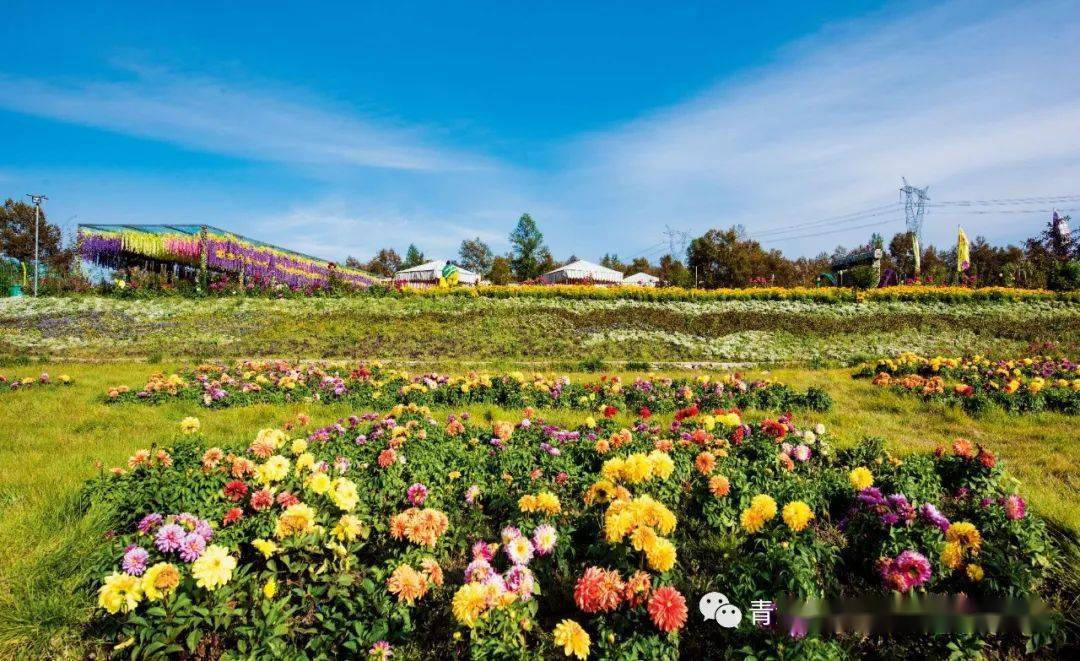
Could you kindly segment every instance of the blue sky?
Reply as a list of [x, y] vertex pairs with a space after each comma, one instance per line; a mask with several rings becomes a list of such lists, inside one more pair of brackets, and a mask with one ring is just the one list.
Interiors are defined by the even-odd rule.
[[[0, 196], [45, 191], [51, 218], [58, 222], [204, 222], [326, 257], [369, 256], [379, 247], [416, 243], [431, 257], [453, 256], [462, 238], [480, 235], [500, 252], [517, 217], [526, 210], [537, 219], [557, 257], [599, 258], [604, 252], [660, 257], [665, 224], [696, 233], [740, 223], [756, 238], [791, 255], [810, 254], [903, 229], [898, 209], [842, 225], [783, 231], [777, 229], [896, 202], [900, 176], [930, 187], [934, 201], [1080, 194], [1080, 78], [1073, 53], [1080, 40], [1080, 9], [1075, 2], [990, 3], [760, 2], [737, 8], [721, 3], [435, 3], [249, 4], [153, 3], [97, 5], [9, 1], [0, 33], [0, 130], [6, 150], [0, 165]], [[930, 242], [950, 242], [958, 223], [997, 242], [1021, 241], [1045, 222], [1045, 213], [966, 214], [946, 207], [930, 209], [925, 233]]]

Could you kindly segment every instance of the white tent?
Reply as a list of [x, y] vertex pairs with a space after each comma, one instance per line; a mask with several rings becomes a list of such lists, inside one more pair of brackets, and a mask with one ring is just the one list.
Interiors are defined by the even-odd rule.
[[[447, 263], [447, 260], [434, 260], [406, 269], [401, 270], [395, 273], [393, 280], [396, 283], [400, 282], [409, 285], [421, 286], [437, 284]], [[481, 277], [475, 273], [457, 266], [458, 280], [460, 284], [474, 285], [480, 282]]]
[[638, 272], [623, 279], [623, 284], [651, 287], [656, 287], [659, 283], [660, 279], [658, 277], [642, 272]]
[[583, 260], [578, 260], [544, 274], [543, 279], [549, 282], [558, 284], [562, 283], [587, 282], [610, 284], [623, 282], [623, 273]]

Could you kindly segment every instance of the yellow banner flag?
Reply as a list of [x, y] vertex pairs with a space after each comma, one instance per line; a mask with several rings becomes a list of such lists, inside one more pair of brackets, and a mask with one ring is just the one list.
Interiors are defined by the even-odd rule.
[[921, 249], [917, 235], [913, 234], [912, 235], [914, 262], [914, 269], [916, 277], [920, 276], [921, 268]]
[[958, 236], [957, 255], [957, 272], [965, 271], [970, 268], [970, 247], [968, 239], [963, 229], [959, 228]]

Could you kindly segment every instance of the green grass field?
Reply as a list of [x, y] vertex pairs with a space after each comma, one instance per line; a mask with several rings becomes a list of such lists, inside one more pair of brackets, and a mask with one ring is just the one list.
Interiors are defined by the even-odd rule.
[[[0, 606], [0, 656], [27, 654], [78, 655], [84, 638], [80, 628], [92, 606], [81, 587], [80, 550], [96, 543], [104, 533], [93, 512], [83, 512], [74, 499], [83, 481], [100, 469], [122, 463], [134, 449], [174, 439], [178, 421], [192, 414], [201, 420], [205, 437], [218, 444], [247, 443], [258, 428], [281, 425], [301, 411], [309, 413], [314, 424], [324, 424], [354, 412], [342, 405], [298, 404], [286, 406], [266, 405], [210, 410], [186, 401], [155, 406], [109, 405], [100, 400], [106, 387], [119, 384], [142, 385], [149, 373], [177, 366], [129, 363], [28, 365], [4, 370], [26, 376], [44, 370], [55, 376], [66, 373], [75, 379], [74, 385], [0, 394]], [[852, 444], [867, 436], [881, 436], [896, 454], [927, 450], [960, 436], [987, 445], [1004, 461], [1035, 509], [1072, 537], [1080, 533], [1080, 478], [1074, 466], [1080, 456], [1074, 419], [1051, 412], [1013, 417], [997, 411], [972, 419], [959, 410], [923, 403], [916, 398], [900, 397], [850, 377], [851, 369], [808, 370], [782, 369], [770, 375], [799, 389], [813, 384], [827, 389], [836, 403], [830, 412], [802, 416], [827, 425], [839, 446]], [[500, 411], [476, 407], [473, 414], [500, 417]], [[557, 422], [561, 416], [551, 412], [544, 417]], [[761, 412], [749, 412], [752, 420], [765, 416]]]

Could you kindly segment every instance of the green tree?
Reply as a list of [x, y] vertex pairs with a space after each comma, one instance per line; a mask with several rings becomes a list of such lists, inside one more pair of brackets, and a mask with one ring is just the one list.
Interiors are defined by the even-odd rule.
[[657, 275], [661, 279], [661, 283], [666, 286], [684, 287], [688, 287], [692, 286], [692, 278], [689, 272], [683, 263], [670, 254], [662, 256], [659, 262], [659, 267]]
[[624, 273], [626, 276], [627, 266], [618, 258], [617, 254], [605, 254], [601, 260], [599, 265]]
[[764, 278], [775, 285], [784, 286], [793, 281], [795, 276], [793, 265], [777, 250], [766, 251], [755, 241], [743, 239], [737, 227], [726, 230], [713, 229], [692, 241], [688, 249], [688, 269], [695, 274], [700, 286], [707, 288], [746, 286], [754, 278]]
[[[0, 207], [0, 253], [24, 262], [31, 269], [34, 257], [35, 231], [35, 206], [21, 201], [17, 202], [9, 198]], [[59, 227], [48, 222], [43, 208], [39, 220], [39, 255], [43, 266], [48, 266], [57, 271], [68, 272], [76, 259], [73, 249], [64, 249], [62, 245], [62, 233]]]
[[510, 283], [513, 278], [513, 274], [510, 261], [506, 256], [498, 256], [493, 259], [488, 278], [492, 284], [499, 285], [504, 285]]
[[653, 275], [657, 275], [656, 270], [650, 263], [646, 257], [639, 257], [632, 260], [632, 261], [627, 267], [626, 273], [629, 275], [640, 272], [648, 273]]
[[887, 253], [890, 264], [884, 266], [890, 265], [904, 277], [914, 277], [914, 249], [912, 232], [899, 232], [894, 235], [889, 243]]
[[392, 277], [397, 271], [401, 270], [403, 262], [399, 254], [393, 249], [384, 248], [379, 250], [376, 256], [369, 262], [361, 267], [368, 272], [385, 277]]
[[409, 244], [404, 261], [402, 264], [402, 268], [408, 269], [421, 264], [425, 262], [425, 255], [413, 244]]
[[543, 242], [543, 234], [539, 231], [535, 222], [528, 213], [523, 213], [509, 238], [512, 247], [510, 261], [511, 267], [516, 278], [520, 281], [529, 280], [537, 277], [543, 273], [544, 262], [555, 263]]
[[482, 275], [487, 274], [491, 269], [494, 256], [489, 246], [478, 237], [470, 240], [463, 240], [459, 250], [459, 264], [464, 268]]

